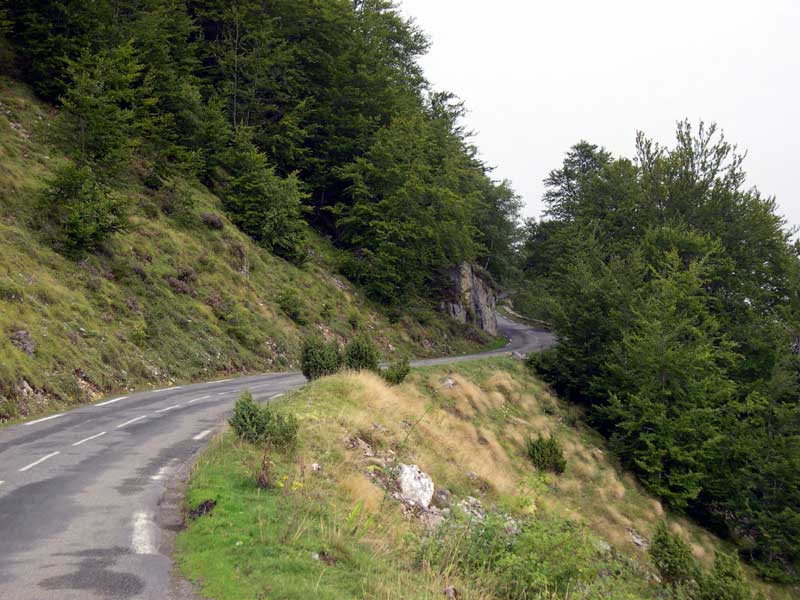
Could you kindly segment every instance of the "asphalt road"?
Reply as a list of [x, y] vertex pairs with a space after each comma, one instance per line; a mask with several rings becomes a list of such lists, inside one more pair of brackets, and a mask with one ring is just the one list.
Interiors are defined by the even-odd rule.
[[[306, 382], [299, 372], [245, 377], [115, 397], [89, 406], [0, 430], [0, 600], [146, 599], [151, 600], [186, 597], [179, 581], [172, 577], [171, 546], [175, 531], [180, 527], [180, 486], [195, 455], [223, 424], [239, 392], [249, 389], [257, 400], [267, 401]], [[415, 366], [437, 365], [494, 355], [540, 350], [553, 344], [553, 336], [500, 318], [500, 331], [511, 340], [504, 349], [479, 355], [416, 361]]]

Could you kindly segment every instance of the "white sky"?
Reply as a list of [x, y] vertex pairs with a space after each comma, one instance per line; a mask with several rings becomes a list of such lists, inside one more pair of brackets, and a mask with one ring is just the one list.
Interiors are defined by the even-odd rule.
[[790, 224], [800, 226], [800, 80], [800, 0], [672, 0], [665, 2], [642, 0], [400, 0], [404, 13], [413, 17], [432, 39], [432, 49], [422, 62], [429, 79], [437, 89], [452, 91], [467, 102], [467, 126], [479, 133], [475, 139], [485, 161], [497, 167], [495, 178], [509, 178], [526, 202], [525, 216], [538, 216], [541, 210], [542, 181], [550, 170], [559, 166], [567, 149], [582, 138], [605, 147], [615, 154], [633, 157], [636, 130], [671, 146], [676, 122], [681, 119], [715, 121], [741, 150], [747, 150], [748, 185], [775, 196]]

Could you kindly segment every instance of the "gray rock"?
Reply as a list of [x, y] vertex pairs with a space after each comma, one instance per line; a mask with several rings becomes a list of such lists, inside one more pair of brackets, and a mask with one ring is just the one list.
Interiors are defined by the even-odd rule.
[[419, 514], [419, 518], [428, 530], [435, 530], [445, 521], [447, 512], [440, 509], [434, 506], [432, 506], [427, 510]]
[[486, 517], [486, 512], [480, 500], [471, 496], [469, 496], [458, 503], [458, 507], [465, 513], [473, 519], [477, 521], [483, 521]]
[[429, 508], [434, 492], [434, 485], [432, 479], [415, 465], [411, 465], [399, 464], [397, 482], [399, 487], [402, 500], [407, 503], [425, 509]]
[[441, 310], [457, 321], [470, 324], [493, 335], [497, 335], [496, 295], [495, 286], [490, 275], [476, 265], [468, 263], [463, 263], [457, 267], [446, 272], [452, 283], [448, 296], [441, 302]]
[[33, 355], [36, 349], [36, 344], [29, 332], [22, 330], [18, 330], [11, 334], [10, 339], [11, 343], [29, 356]]

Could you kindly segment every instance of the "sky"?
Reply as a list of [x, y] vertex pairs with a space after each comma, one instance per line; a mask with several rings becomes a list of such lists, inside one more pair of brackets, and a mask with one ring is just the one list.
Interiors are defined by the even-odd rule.
[[796, 0], [672, 0], [665, 2], [641, 0], [400, 0], [401, 9], [427, 33], [433, 45], [421, 62], [434, 88], [453, 92], [467, 103], [466, 125], [477, 133], [474, 139], [485, 162], [496, 167], [494, 178], [510, 180], [525, 202], [524, 217], [541, 215], [544, 177], [560, 165], [568, 148], [582, 139], [605, 147], [616, 155], [633, 157], [636, 131], [642, 131], [653, 140], [672, 145], [677, 120], [716, 122], [728, 139], [746, 152], [747, 185], [777, 199], [779, 210], [791, 226], [800, 226], [800, 37], [800, 3]]

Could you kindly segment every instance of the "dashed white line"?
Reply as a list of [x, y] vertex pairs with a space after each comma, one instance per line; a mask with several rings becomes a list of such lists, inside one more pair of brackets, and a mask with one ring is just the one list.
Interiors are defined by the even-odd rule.
[[283, 392], [281, 393], [279, 393], [272, 396], [269, 398], [272, 400], [282, 397], [285, 393]]
[[82, 444], [100, 437], [106, 434], [106, 432], [102, 432], [95, 435], [91, 436], [72, 444], [73, 447], [77, 446], [82, 445]]
[[55, 456], [60, 454], [59, 450], [51, 453], [36, 461], [20, 469], [19, 468], [19, 472], [24, 472], [30, 469]]
[[94, 406], [98, 407], [101, 407], [109, 405], [119, 401], [127, 398], [127, 396], [123, 396], [117, 398], [100, 403], [99, 403]]
[[195, 402], [206, 399], [210, 398], [209, 394], [205, 396], [199, 397], [189, 401], [187, 404], [192, 404]]
[[133, 517], [133, 531], [131, 543], [135, 554], [157, 554], [154, 539], [154, 533], [155, 525], [149, 515], [144, 512], [136, 512]]
[[117, 428], [121, 428], [125, 426], [141, 420], [146, 418], [146, 415], [142, 415], [142, 416], [132, 419], [121, 424], [117, 426]]
[[201, 432], [193, 437], [192, 439], [196, 441], [199, 441], [203, 439], [211, 433], [210, 429]]
[[264, 387], [268, 387], [274, 385], [273, 383], [268, 383], [259, 385], [256, 386], [252, 386], [248, 389], [259, 389]]
[[220, 392], [216, 395], [225, 395], [229, 393], [232, 393], [230, 392]]
[[25, 423], [26, 426], [29, 426], [47, 421], [60, 417], [64, 415], [64, 413], [60, 413], [58, 414], [57, 414], [46, 417], [36, 420]]
[[231, 378], [226, 378], [228, 379], [217, 380], [212, 383], [218, 383], [230, 381], [233, 379]]
[[181, 406], [181, 404], [171, 406], [155, 411], [155, 413], [161, 413], [166, 412], [172, 410]]

